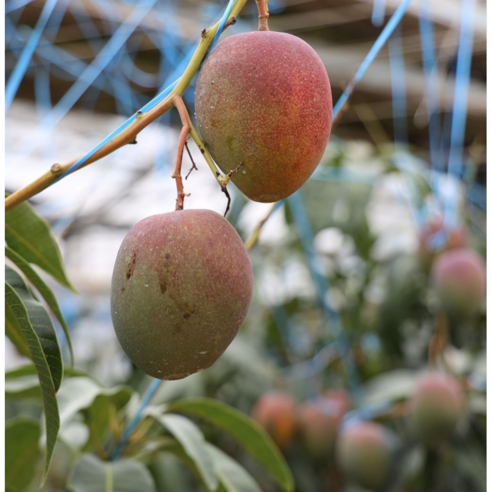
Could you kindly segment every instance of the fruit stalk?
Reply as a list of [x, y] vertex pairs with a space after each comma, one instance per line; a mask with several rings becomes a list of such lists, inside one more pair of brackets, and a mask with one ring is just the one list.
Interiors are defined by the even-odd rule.
[[[184, 194], [182, 178], [181, 177], [181, 166], [184, 147], [186, 146], [186, 139], [188, 134], [190, 135], [200, 150], [219, 185], [226, 196], [228, 201], [224, 217], [227, 213], [230, 206], [231, 199], [226, 187], [233, 172], [228, 173], [226, 176], [222, 176], [209, 153], [205, 145], [194, 126], [181, 96], [178, 95], [173, 98], [173, 104], [178, 110], [183, 125], [183, 129], [180, 136], [180, 141], [178, 145], [178, 150], [175, 170], [173, 176], [176, 180], [178, 191], [178, 197], [176, 206], [176, 210], [183, 210], [184, 197], [189, 195]], [[188, 177], [192, 170], [197, 169], [187, 148], [192, 163], [192, 167], [185, 179]]]
[[448, 369], [444, 355], [444, 350], [448, 342], [448, 321], [446, 315], [442, 313], [438, 313], [435, 318], [435, 333], [430, 341], [428, 353], [429, 365], [432, 368], [436, 368], [438, 364], [438, 357], [441, 356], [444, 366]]
[[[220, 20], [213, 26], [203, 31], [198, 45], [190, 62], [171, 93], [147, 112], [137, 112], [135, 119], [132, 123], [90, 156], [77, 170], [82, 168], [99, 160], [127, 144], [135, 143], [137, 134], [173, 107], [172, 99], [177, 95], [181, 95], [185, 92], [194, 76], [199, 69], [215, 37], [221, 21]], [[56, 181], [67, 176], [66, 172], [80, 159], [78, 158], [62, 164], [54, 164], [50, 170], [28, 185], [5, 198], [5, 210], [7, 211], [38, 194]], [[237, 16], [248, 0], [236, 0], [231, 10], [229, 18], [225, 25], [224, 29], [233, 24]]]
[[258, 11], [258, 21], [259, 19], [258, 27], [258, 31], [269, 31], [268, 22], [269, 12], [268, 14], [267, 0], [256, 0]]
[[172, 178], [176, 180], [177, 194], [176, 205], [175, 210], [178, 211], [183, 210], [184, 206], [184, 198], [191, 195], [184, 193], [183, 179], [181, 173], [183, 153], [184, 153], [184, 148], [189, 131], [189, 125], [183, 124], [178, 143], [177, 155], [176, 160], [174, 172]]

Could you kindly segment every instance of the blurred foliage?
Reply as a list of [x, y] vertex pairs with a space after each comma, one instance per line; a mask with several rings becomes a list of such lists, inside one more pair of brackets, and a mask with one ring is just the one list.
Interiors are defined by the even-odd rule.
[[[485, 486], [485, 309], [468, 319], [449, 319], [449, 342], [437, 356], [437, 361], [429, 360], [429, 346], [435, 334], [439, 306], [432, 288], [429, 269], [420, 256], [418, 244], [421, 225], [412, 222], [412, 213], [399, 221], [401, 198], [390, 197], [383, 191], [406, 179], [409, 173], [384, 164], [388, 156], [373, 152], [364, 172], [373, 174], [372, 183], [310, 181], [300, 194], [315, 239], [310, 249], [302, 242], [293, 214], [294, 200], [278, 211], [285, 226], [282, 241], [262, 241], [251, 253], [257, 281], [254, 303], [240, 336], [212, 368], [179, 381], [163, 383], [129, 441], [123, 459], [105, 466], [128, 420], [140, 403], [138, 395], [148, 387], [150, 379], [134, 368], [125, 385], [106, 389], [83, 371], [67, 367], [57, 399], [61, 420], [60, 435], [44, 490], [96, 491], [110, 476], [116, 491], [118, 482], [142, 490], [212, 490], [220, 483], [220, 490], [279, 490], [277, 483], [289, 488], [289, 475], [264, 432], [256, 437], [254, 425], [231, 408], [250, 414], [259, 397], [272, 390], [286, 391], [299, 403], [316, 400], [328, 390], [339, 389], [351, 394], [352, 406], [343, 419], [342, 428], [357, 419], [378, 421], [391, 431], [396, 443], [390, 476], [381, 491], [482, 491]], [[411, 397], [417, 378], [433, 363], [459, 377], [467, 398], [467, 409], [451, 438], [436, 449], [428, 449], [411, 430], [405, 404]], [[34, 365], [7, 373], [7, 444], [11, 458], [33, 447], [39, 433], [38, 420], [42, 407]], [[338, 468], [336, 456], [311, 455], [298, 429], [288, 448], [284, 452], [298, 491], [358, 491]], [[340, 143], [336, 160], [329, 153], [320, 172], [333, 166], [355, 179], [363, 157], [342, 158], [343, 149], [353, 153], [357, 144]], [[39, 465], [21, 479], [13, 472], [7, 490], [34, 490], [42, 472]], [[338, 315], [344, 335], [348, 337], [347, 353], [340, 352], [329, 326], [335, 318], [326, 318], [325, 308]], [[469, 225], [467, 204], [461, 210], [461, 223], [466, 227], [468, 244], [481, 251], [486, 238]], [[310, 261], [331, 286], [322, 300], [318, 297]], [[422, 185], [412, 204], [416, 209], [435, 197]], [[349, 353], [354, 360], [358, 381], [348, 379], [344, 364]], [[371, 211], [382, 205], [387, 206], [385, 226], [378, 223]], [[396, 236], [407, 230], [415, 241], [392, 244]], [[49, 304], [51, 298], [40, 282], [34, 285]], [[18, 274], [9, 268], [8, 278], [15, 288]], [[422, 178], [417, 159], [412, 173]], [[39, 321], [31, 320], [35, 332]], [[393, 229], [400, 221], [399, 233]]]

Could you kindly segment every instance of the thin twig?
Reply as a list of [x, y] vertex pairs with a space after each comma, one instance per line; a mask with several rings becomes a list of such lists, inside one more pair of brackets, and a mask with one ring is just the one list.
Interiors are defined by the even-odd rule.
[[221, 191], [226, 195], [227, 201], [226, 209], [223, 216], [226, 217], [227, 214], [230, 208], [231, 200], [230, 194], [229, 193], [226, 187], [224, 186], [225, 187], [221, 187]]
[[204, 143], [201, 139], [190, 118], [182, 97], [180, 95], [176, 95], [173, 99], [173, 103], [178, 110], [183, 125], [187, 125], [189, 128], [189, 134], [195, 142], [206, 161], [219, 184], [222, 187], [226, 186], [228, 180], [222, 176], [209, 153]]
[[270, 208], [266, 215], [259, 223], [255, 228], [245, 243], [245, 247], [247, 250], [251, 250], [258, 240], [261, 231], [263, 226], [267, 221], [270, 217], [278, 205], [278, 202], [272, 203]]
[[428, 351], [429, 366], [432, 368], [437, 368], [438, 358], [440, 357], [445, 368], [449, 373], [449, 368], [444, 353], [445, 349], [448, 343], [449, 335], [449, 330], [447, 316], [443, 313], [438, 313], [435, 318], [435, 332], [430, 341]]
[[174, 172], [172, 178], [176, 180], [177, 194], [175, 211], [183, 210], [184, 206], [184, 198], [191, 194], [184, 193], [183, 179], [181, 174], [182, 162], [184, 148], [189, 131], [189, 126], [184, 123], [181, 131], [178, 143], [177, 155], [176, 160]]
[[244, 162], [240, 162], [238, 166], [232, 170], [228, 172], [225, 179], [223, 180], [226, 181], [227, 179], [227, 184], [232, 176], [233, 175], [239, 171], [244, 165]]
[[195, 163], [191, 153], [188, 146], [187, 142], [185, 142], [185, 147], [192, 164], [192, 166], [187, 174], [185, 178], [185, 180], [187, 180], [193, 170], [199, 171]]
[[222, 180], [221, 191], [226, 194], [227, 200], [227, 204], [224, 216], [225, 218], [230, 208], [231, 200], [231, 199], [230, 195], [226, 187], [230, 180], [232, 176], [236, 173], [243, 167], [244, 163], [245, 162], [240, 162], [238, 166], [226, 174], [226, 175]]
[[209, 153], [204, 143], [201, 139], [193, 125], [183, 100], [181, 96], [174, 96], [173, 103], [176, 107], [178, 109], [183, 126], [187, 126], [189, 133], [197, 145], [215, 177], [222, 191], [226, 195], [227, 201], [226, 212], [225, 210], [224, 217], [225, 217], [230, 208], [231, 198], [227, 189], [227, 185], [232, 175], [236, 172], [243, 166], [242, 162], [233, 170], [229, 172], [226, 176], [222, 176]]

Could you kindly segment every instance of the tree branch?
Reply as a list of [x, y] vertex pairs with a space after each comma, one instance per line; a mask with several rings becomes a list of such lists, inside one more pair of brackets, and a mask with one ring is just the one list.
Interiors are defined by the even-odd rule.
[[[185, 92], [194, 76], [199, 69], [213, 41], [220, 24], [219, 20], [214, 26], [203, 31], [197, 48], [190, 62], [171, 93], [154, 107], [145, 113], [138, 111], [132, 124], [104, 145], [83, 163], [77, 170], [82, 168], [99, 160], [127, 144], [135, 142], [137, 134], [170, 109], [173, 105], [173, 98], [177, 95], [181, 95]], [[41, 192], [56, 181], [65, 177], [67, 171], [79, 160], [78, 158], [62, 164], [54, 164], [50, 170], [28, 185], [7, 197], [5, 201], [5, 210], [7, 211]], [[236, 0], [231, 10], [230, 15], [225, 27], [234, 23], [237, 16], [248, 0]], [[201, 150], [211, 168], [215, 168], [214, 173], [218, 172], [212, 159], [206, 157], [204, 145]], [[190, 133], [196, 142], [194, 134], [199, 138], [195, 130], [190, 128]], [[215, 175], [222, 187], [224, 183]]]

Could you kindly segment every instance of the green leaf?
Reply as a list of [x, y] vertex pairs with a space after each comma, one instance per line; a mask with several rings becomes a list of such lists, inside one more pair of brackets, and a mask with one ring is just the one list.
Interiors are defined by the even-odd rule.
[[26, 376], [21, 378], [11, 379], [5, 379], [5, 396], [6, 400], [30, 398], [41, 398], [41, 393], [38, 376]]
[[41, 434], [39, 421], [29, 418], [15, 418], [6, 422], [5, 429], [5, 486], [8, 491], [24, 491], [33, 479], [40, 453], [38, 442]]
[[171, 453], [186, 464], [197, 476], [200, 480], [201, 485], [209, 492], [261, 492], [260, 487], [246, 470], [238, 463], [232, 459], [219, 449], [209, 443], [205, 443], [207, 455], [211, 457], [216, 476], [219, 480], [218, 486], [212, 488], [208, 487], [198, 469], [195, 462], [189, 456], [178, 442], [169, 440], [165, 438], [156, 446], [164, 453]]
[[95, 397], [91, 405], [83, 412], [84, 416], [84, 421], [89, 434], [86, 449], [95, 449], [102, 450], [107, 448], [107, 439], [113, 436], [112, 431], [111, 422], [116, 414], [128, 401], [112, 398], [106, 395], [101, 394]]
[[66, 276], [59, 248], [51, 232], [49, 224], [43, 218], [39, 216], [35, 210], [28, 202], [24, 202], [6, 213], [5, 218], [5, 239], [9, 247], [28, 262], [35, 264], [51, 275], [59, 282], [71, 290], [76, 292]]
[[220, 486], [217, 492], [262, 492], [259, 486], [250, 474], [239, 464], [218, 448], [210, 444], [207, 444], [207, 449], [213, 460], [216, 473], [220, 481]]
[[58, 401], [60, 409], [60, 417], [62, 424], [66, 423], [77, 413], [90, 407], [98, 396], [106, 396], [119, 409], [126, 405], [131, 398], [132, 392], [131, 388], [123, 386], [118, 386], [108, 389], [103, 387], [95, 381], [86, 377], [74, 377], [65, 381], [63, 386], [58, 393]]
[[[61, 351], [58, 342], [55, 329], [48, 313], [44, 306], [32, 298], [21, 276], [14, 270], [6, 265], [5, 268], [5, 280], [15, 291], [19, 297], [27, 311], [28, 319], [31, 326], [34, 330], [40, 343], [50, 370], [52, 379], [56, 390], [60, 387], [63, 375], [63, 363]], [[7, 318], [10, 324], [15, 327], [16, 331], [22, 332], [18, 317], [14, 315], [9, 307]], [[30, 358], [32, 359], [34, 355], [31, 351]]]
[[22, 257], [9, 247], [5, 248], [6, 257], [12, 261], [40, 293], [48, 305], [59, 322], [66, 336], [69, 348], [72, 364], [73, 362], [73, 349], [69, 330], [58, 304], [57, 300], [53, 292], [40, 276], [36, 272], [27, 261], [25, 261]]
[[[31, 364], [27, 364], [21, 367], [5, 372], [5, 379], [12, 379], [26, 377], [24, 376], [36, 375], [37, 371], [35, 365]], [[64, 367], [64, 377], [84, 377], [93, 378], [83, 370], [69, 367]]]
[[215, 474], [213, 462], [206, 448], [206, 443], [200, 430], [188, 419], [180, 415], [166, 414], [164, 415], [153, 409], [149, 409], [148, 415], [153, 418], [165, 428], [179, 443], [189, 458], [193, 461], [205, 483], [208, 489], [214, 490], [217, 486], [217, 478]]
[[467, 444], [465, 444], [462, 449], [455, 450], [454, 468], [464, 476], [468, 478], [469, 482], [474, 484], [476, 490], [482, 492], [486, 492], [487, 470], [485, 455], [480, 448], [476, 448]]
[[50, 464], [59, 431], [60, 421], [55, 387], [47, 360], [39, 339], [30, 322], [27, 310], [17, 292], [7, 283], [5, 286], [5, 296], [6, 308], [10, 309], [18, 323], [29, 348], [32, 358], [37, 370], [41, 388], [45, 415], [47, 440], [46, 449], [46, 458], [42, 482], [44, 483]]
[[417, 380], [421, 374], [420, 372], [403, 369], [399, 369], [384, 373], [373, 378], [366, 383], [365, 396], [365, 404], [374, 404], [388, 401], [389, 400], [402, 400], [410, 397], [414, 389]]
[[294, 487], [293, 478], [282, 455], [269, 436], [263, 428], [253, 420], [240, 412], [225, 404], [208, 398], [195, 398], [175, 401], [167, 405], [167, 411], [191, 413], [204, 419], [222, 429], [238, 440], [252, 457], [265, 468], [283, 489], [287, 491], [292, 491]]
[[6, 304], [5, 309], [5, 334], [10, 340], [13, 344], [18, 352], [22, 355], [26, 357], [30, 358], [31, 356], [28, 345], [23, 336], [21, 328], [13, 312], [8, 304]]
[[189, 487], [188, 469], [186, 467], [179, 458], [169, 453], [161, 453], [163, 452], [157, 454], [149, 464], [149, 468], [153, 476], [157, 490], [169, 492], [178, 491], [186, 491]]
[[147, 468], [141, 463], [133, 459], [122, 459], [111, 463], [102, 461], [94, 455], [90, 454], [83, 454], [74, 467], [68, 480], [68, 490], [72, 492], [155, 492], [155, 486], [151, 475]]

